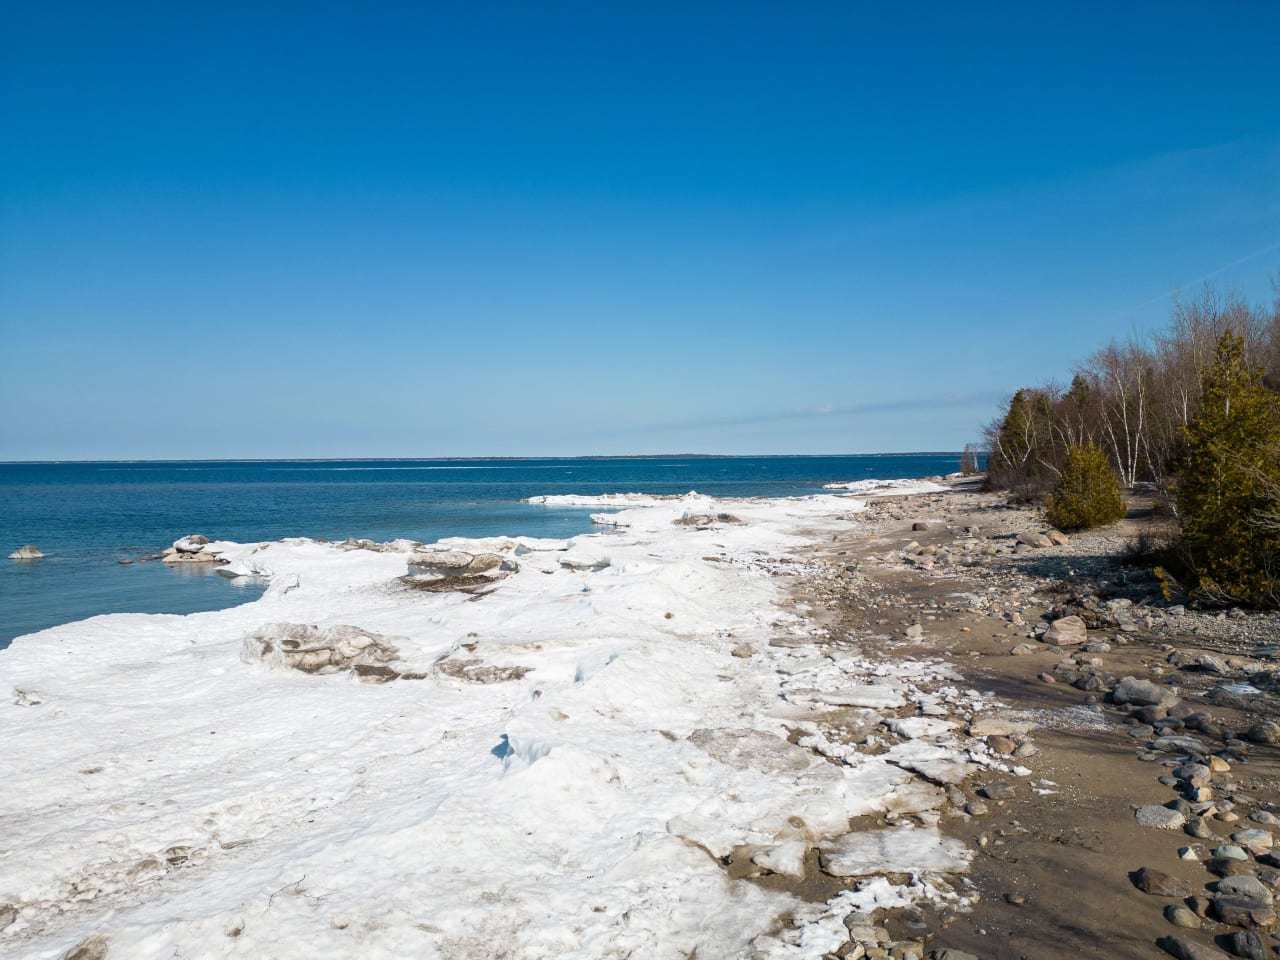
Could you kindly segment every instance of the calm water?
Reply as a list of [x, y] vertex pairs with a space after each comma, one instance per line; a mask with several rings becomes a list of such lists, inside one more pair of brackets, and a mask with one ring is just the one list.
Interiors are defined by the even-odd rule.
[[221, 608], [257, 598], [264, 585], [220, 577], [209, 570], [177, 569], [155, 562], [125, 566], [117, 561], [160, 551], [188, 532], [244, 542], [304, 536], [338, 539], [354, 536], [382, 541], [402, 537], [429, 542], [447, 536], [525, 535], [563, 537], [590, 531], [589, 510], [537, 506], [519, 502], [539, 494], [643, 492], [665, 494], [693, 491], [720, 496], [784, 496], [812, 493], [831, 481], [929, 476], [958, 470], [959, 453], [841, 457], [689, 458], [563, 460], [181, 462], [0, 464], [0, 558], [25, 543], [36, 543], [48, 557], [35, 563], [0, 560], [0, 648], [17, 635], [98, 614], [117, 612], [184, 613]]

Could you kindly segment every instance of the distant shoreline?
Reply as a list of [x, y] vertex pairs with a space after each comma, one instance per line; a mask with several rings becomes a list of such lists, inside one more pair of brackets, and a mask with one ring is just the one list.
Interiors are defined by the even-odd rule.
[[765, 454], [711, 454], [689, 453], [612, 455], [573, 455], [437, 457], [374, 457], [256, 458], [96, 459], [0, 460], [0, 466], [47, 465], [144, 464], [239, 463], [366, 463], [389, 462], [523, 462], [545, 460], [595, 461], [685, 459], [814, 459], [925, 456], [962, 456], [963, 450], [944, 450], [940, 451], [909, 451], [862, 453], [788, 454], [783, 453]]

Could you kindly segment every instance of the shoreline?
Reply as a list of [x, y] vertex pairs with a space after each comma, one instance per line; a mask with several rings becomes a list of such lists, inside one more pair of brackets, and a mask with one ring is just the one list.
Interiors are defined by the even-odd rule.
[[[1152, 956], [1154, 938], [1173, 929], [1118, 870], [1152, 843], [1122, 804], [1171, 797], [1151, 768], [1116, 750], [1133, 742], [1088, 691], [1035, 680], [1050, 655], [1008, 656], [1048, 588], [1021, 581], [1009, 564], [1095, 566], [1106, 559], [1101, 542], [1001, 552], [1034, 517], [952, 483], [948, 492], [883, 498], [823, 496], [778, 500], [658, 499], [611, 514], [609, 527], [565, 541], [507, 538], [444, 540], [405, 582], [415, 545], [284, 543], [218, 547], [233, 565], [273, 575], [265, 598], [228, 610], [182, 617], [114, 616], [46, 631], [0, 662], [0, 675], [16, 690], [5, 725], [22, 745], [3, 813], [0, 945], [24, 957], [58, 957], [92, 936], [104, 937], [111, 956], [150, 956], [200, 943], [196, 956], [305, 955], [324, 949], [365, 956], [664, 956], [696, 948], [700, 957], [912, 956], [950, 948], [992, 960], [1039, 955], [1079, 918], [1091, 919], [1108, 956]], [[1085, 742], [1108, 788], [1107, 863], [1072, 878], [1069, 898], [1045, 893], [1059, 879], [992, 856], [1042, 836], [1071, 837], [1097, 819], [1099, 778], [1074, 783], [1058, 770]], [[1099, 657], [1150, 671], [1148, 635], [1163, 637], [1164, 621]], [[1135, 896], [1151, 921], [1118, 929], [1107, 913], [1119, 895]], [[266, 622], [318, 624], [292, 652]], [[1037, 849], [1017, 861], [1062, 864]], [[1017, 597], [1017, 620], [994, 620]]]

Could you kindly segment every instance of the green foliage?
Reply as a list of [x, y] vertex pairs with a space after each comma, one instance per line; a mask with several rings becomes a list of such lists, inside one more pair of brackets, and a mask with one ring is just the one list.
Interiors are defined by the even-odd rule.
[[1280, 506], [1280, 398], [1265, 388], [1262, 370], [1246, 362], [1243, 339], [1228, 332], [1219, 339], [1213, 363], [1203, 377], [1201, 403], [1197, 414], [1184, 431], [1181, 452], [1176, 464], [1175, 499], [1182, 527], [1177, 546], [1189, 570], [1193, 595], [1204, 600], [1262, 606], [1280, 603], [1280, 534], [1274, 521]]
[[972, 476], [981, 472], [980, 456], [978, 451], [973, 444], [966, 444], [961, 457], [960, 466], [960, 471], [963, 476]]
[[1062, 530], [1080, 530], [1117, 522], [1125, 516], [1126, 509], [1116, 476], [1105, 453], [1095, 445], [1071, 446], [1066, 453], [1061, 476], [1047, 503], [1047, 515], [1050, 523]]
[[987, 464], [988, 486], [992, 489], [1008, 489], [1013, 500], [1035, 500], [1052, 486], [1054, 450], [1051, 417], [1052, 402], [1046, 390], [1020, 389], [1012, 397], [1006, 415], [990, 428], [989, 437], [991, 447]]

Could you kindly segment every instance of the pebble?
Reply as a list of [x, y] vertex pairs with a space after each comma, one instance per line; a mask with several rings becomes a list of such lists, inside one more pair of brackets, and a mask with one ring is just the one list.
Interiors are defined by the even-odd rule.
[[1009, 783], [1005, 781], [997, 781], [983, 786], [980, 791], [987, 799], [996, 801], [1013, 799], [1016, 795], [1014, 787]]
[[1164, 910], [1164, 917], [1173, 925], [1186, 928], [1197, 929], [1201, 927], [1201, 921], [1189, 908], [1182, 904], [1168, 904]]

